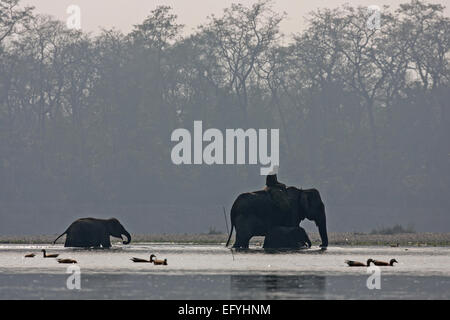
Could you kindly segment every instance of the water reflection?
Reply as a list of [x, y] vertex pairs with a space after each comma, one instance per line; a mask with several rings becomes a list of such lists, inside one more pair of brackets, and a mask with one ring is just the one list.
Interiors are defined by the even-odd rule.
[[169, 299], [182, 300], [186, 299], [203, 300], [236, 300], [257, 299], [264, 300], [287, 299], [421, 299], [450, 299], [450, 278], [439, 276], [426, 276], [422, 277], [398, 275], [394, 276], [382, 276], [382, 290], [369, 290], [366, 286], [367, 276], [334, 276], [304, 275], [298, 276], [268, 275], [199, 275], [131, 274], [83, 274], [81, 280], [81, 290], [68, 290], [66, 286], [67, 274], [63, 273], [55, 274], [34, 274], [12, 273], [8, 274], [0, 272], [0, 299], [145, 299]]
[[326, 290], [326, 277], [317, 275], [284, 276], [280, 275], [231, 275], [230, 280], [231, 290], [231, 299], [243, 298], [254, 299], [294, 299], [305, 298], [324, 299]]

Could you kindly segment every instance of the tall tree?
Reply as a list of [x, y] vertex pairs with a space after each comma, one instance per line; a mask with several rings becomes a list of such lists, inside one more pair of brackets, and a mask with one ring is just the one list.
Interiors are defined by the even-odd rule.
[[242, 112], [245, 124], [248, 124], [248, 81], [257, 64], [263, 53], [276, 43], [280, 36], [279, 30], [279, 26], [284, 16], [276, 13], [271, 9], [271, 1], [267, 0], [261, 0], [254, 4], [249, 8], [241, 4], [234, 4], [229, 8], [225, 9], [222, 17], [211, 16], [209, 23], [201, 28], [210, 36], [211, 46], [215, 48], [216, 54], [220, 59], [221, 66], [226, 72], [228, 89], [236, 94], [237, 103]]

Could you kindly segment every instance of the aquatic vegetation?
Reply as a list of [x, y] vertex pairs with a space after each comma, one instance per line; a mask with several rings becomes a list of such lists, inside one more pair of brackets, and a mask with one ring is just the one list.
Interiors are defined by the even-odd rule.
[[377, 234], [388, 235], [397, 234], [412, 233], [416, 233], [413, 226], [411, 225], [404, 227], [401, 225], [397, 224], [392, 227], [383, 227], [379, 229], [375, 229], [371, 231], [371, 234]]
[[[329, 246], [387, 246], [391, 247], [393, 243], [400, 248], [407, 246], [450, 246], [450, 233], [412, 233], [390, 234], [380, 234], [345, 232], [340, 233], [332, 232], [329, 235]], [[212, 234], [204, 233], [202, 234], [132, 234], [133, 239], [133, 243], [168, 243], [191, 244], [225, 244], [228, 235], [225, 233], [220, 233]], [[37, 236], [0, 236], [0, 243], [9, 244], [51, 244], [54, 239], [54, 235], [39, 235]], [[311, 241], [313, 246], [318, 246], [321, 242], [318, 232], [308, 232]], [[251, 245], [261, 246], [264, 241], [264, 237], [253, 237], [250, 242]], [[122, 244], [118, 241], [112, 242], [113, 246]]]

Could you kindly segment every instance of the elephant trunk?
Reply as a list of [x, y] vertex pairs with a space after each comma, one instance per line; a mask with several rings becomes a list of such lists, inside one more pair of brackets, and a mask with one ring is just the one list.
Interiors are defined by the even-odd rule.
[[324, 222], [323, 224], [319, 225], [319, 234], [321, 238], [322, 242], [322, 245], [321, 243], [320, 247], [325, 248], [328, 246], [328, 242], [327, 231], [326, 223]]
[[320, 247], [325, 248], [328, 246], [328, 239], [327, 232], [326, 219], [325, 210], [324, 207], [320, 218], [316, 223], [316, 224], [318, 227], [319, 233], [322, 243], [320, 246]]
[[127, 238], [127, 240], [122, 242], [124, 243], [122, 244], [129, 244], [131, 241], [131, 236], [126, 230], [123, 232], [123, 236], [124, 234]]

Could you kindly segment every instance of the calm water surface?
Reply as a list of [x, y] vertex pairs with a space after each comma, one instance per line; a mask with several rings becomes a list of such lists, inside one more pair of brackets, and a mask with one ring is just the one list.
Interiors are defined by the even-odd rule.
[[[70, 249], [59, 246], [33, 245], [0, 245], [0, 299], [419, 299], [450, 299], [450, 249], [437, 247], [430, 248], [350, 247], [331, 247], [325, 252], [315, 249], [284, 253], [266, 253], [257, 247], [245, 252], [232, 252], [219, 245], [144, 244], [127, 246], [117, 244], [111, 250], [92, 250]], [[343, 262], [347, 259], [365, 261], [369, 258], [384, 260], [395, 258], [400, 262], [394, 267], [381, 267], [381, 290], [367, 290], [366, 282], [369, 275], [366, 268], [350, 268]], [[53, 259], [43, 259], [40, 252], [43, 247], [50, 253], [59, 253], [61, 258], [72, 258], [77, 260], [81, 273], [81, 290], [69, 290], [65, 284], [70, 275], [66, 273], [68, 265], [59, 264]], [[128, 259], [132, 257], [148, 258], [151, 253], [168, 260], [169, 266], [155, 266], [151, 264], [136, 264]], [[35, 258], [24, 258], [25, 253], [37, 253]]]

